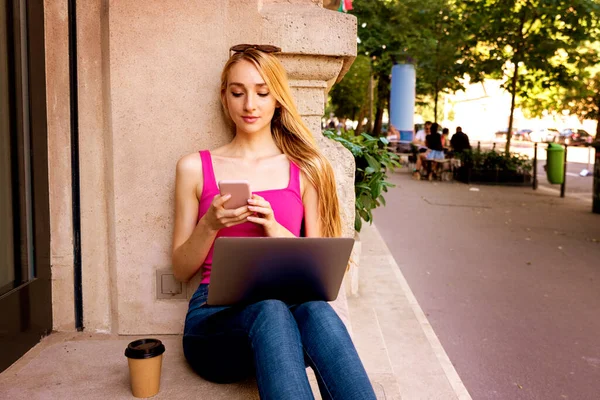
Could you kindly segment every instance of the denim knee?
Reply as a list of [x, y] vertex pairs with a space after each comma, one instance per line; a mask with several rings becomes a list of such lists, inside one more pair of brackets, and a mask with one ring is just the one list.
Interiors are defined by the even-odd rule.
[[247, 308], [251, 310], [255, 313], [263, 313], [270, 316], [278, 316], [290, 314], [289, 313], [288, 305], [282, 301], [274, 299], [270, 299], [266, 300], [262, 300], [247, 306]]
[[257, 302], [247, 306], [246, 310], [249, 314], [253, 316], [255, 321], [259, 319], [276, 320], [284, 320], [289, 317], [291, 317], [291, 315], [287, 305], [283, 301], [272, 299], [268, 299]]
[[299, 304], [293, 309], [293, 314], [297, 321], [302, 321], [302, 326], [305, 323], [317, 324], [330, 330], [333, 329], [341, 329], [345, 330], [345, 326], [335, 311], [328, 302], [321, 301], [312, 301]]
[[254, 374], [254, 367], [252, 350], [246, 335], [239, 332], [233, 332], [233, 333], [221, 335], [214, 335], [210, 337], [205, 337], [190, 335], [183, 337], [183, 348], [185, 357], [192, 369], [206, 380], [217, 383], [232, 383], [248, 378]]

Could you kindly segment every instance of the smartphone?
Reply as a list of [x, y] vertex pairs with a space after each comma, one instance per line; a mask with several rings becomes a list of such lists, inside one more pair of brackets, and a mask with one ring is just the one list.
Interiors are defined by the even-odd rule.
[[224, 203], [224, 208], [229, 209], [235, 209], [243, 206], [248, 204], [248, 199], [250, 199], [252, 195], [250, 188], [249, 182], [244, 180], [223, 180], [218, 182], [219, 189], [221, 196], [225, 195], [230, 194], [231, 198]]

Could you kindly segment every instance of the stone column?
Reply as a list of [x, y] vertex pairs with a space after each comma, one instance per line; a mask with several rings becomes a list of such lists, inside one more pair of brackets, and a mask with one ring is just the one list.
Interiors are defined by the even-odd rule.
[[48, 158], [50, 210], [53, 323], [53, 330], [75, 331], [73, 275], [73, 237], [71, 181], [71, 162], [69, 76], [67, 0], [57, 1], [46, 0], [44, 4], [45, 20], [47, 121], [48, 139]]
[[354, 16], [323, 9], [322, 2], [309, 0], [303, 1], [299, 0], [291, 3], [280, 1], [265, 2], [260, 12], [262, 19], [261, 43], [271, 43], [282, 47], [282, 55], [280, 59], [288, 72], [291, 87], [300, 113], [334, 167], [342, 211], [343, 236], [354, 237], [354, 174], [355, 168], [353, 156], [341, 145], [325, 139], [321, 133], [321, 124], [328, 91], [334, 83], [340, 80], [349, 68], [356, 55], [356, 20]]

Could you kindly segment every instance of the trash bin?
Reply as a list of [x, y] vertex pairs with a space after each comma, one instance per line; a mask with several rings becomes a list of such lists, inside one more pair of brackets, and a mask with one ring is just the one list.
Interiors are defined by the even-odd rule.
[[592, 212], [600, 214], [600, 138], [591, 144], [596, 150], [595, 155], [595, 161], [593, 179], [593, 201]]
[[558, 144], [553, 143], [549, 143], [547, 149], [547, 162], [546, 167], [547, 177], [550, 183], [555, 184], [562, 184], [564, 180], [564, 164], [565, 150], [563, 146]]

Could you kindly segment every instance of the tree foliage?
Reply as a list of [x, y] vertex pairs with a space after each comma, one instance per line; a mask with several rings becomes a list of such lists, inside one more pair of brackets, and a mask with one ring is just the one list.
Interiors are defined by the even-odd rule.
[[[443, 92], [453, 92], [462, 88], [462, 79], [467, 76], [473, 84], [487, 78], [502, 79], [511, 96], [511, 105], [506, 150], [509, 152], [514, 110], [517, 103], [534, 115], [546, 109], [560, 110], [567, 109], [581, 118], [598, 118], [600, 98], [598, 96], [599, 72], [593, 68], [598, 61], [598, 48], [593, 46], [600, 38], [600, 0], [355, 0], [353, 13], [358, 19], [358, 53], [368, 58], [372, 73], [376, 81], [376, 118], [373, 131], [377, 135], [380, 131], [383, 112], [389, 105], [391, 67], [396, 63], [414, 63], [417, 74], [417, 101], [432, 101], [437, 118], [437, 96]], [[351, 95], [350, 85], [357, 85], [359, 93], [364, 93], [358, 75], [349, 77], [345, 90], [339, 89], [332, 100], [337, 111], [345, 118], [359, 114], [360, 107], [354, 103], [360, 96]], [[365, 95], [362, 103], [368, 103]]]
[[460, 5], [466, 30], [469, 34], [469, 44], [464, 54], [465, 62], [475, 67], [471, 77], [474, 82], [481, 80], [488, 76], [499, 78], [506, 78], [506, 87], [512, 96], [506, 148], [509, 153], [514, 110], [517, 97], [522, 88], [529, 88], [537, 82], [541, 88], [560, 87], [570, 87], [576, 76], [565, 64], [556, 60], [565, 59], [579, 71], [594, 62], [595, 54], [577, 51], [596, 31], [600, 5], [594, 0], [463, 0]]
[[340, 82], [335, 85], [330, 92], [332, 107], [332, 111], [338, 116], [351, 118], [352, 120], [363, 119], [358, 117], [367, 115], [369, 90], [370, 70], [370, 63], [369, 58], [364, 55], [359, 54], [349, 70]]
[[597, 121], [596, 136], [596, 140], [600, 140], [600, 70], [596, 69], [596, 71], [584, 75], [584, 79], [580, 80], [568, 90], [563, 101], [566, 109], [578, 116], [580, 120], [587, 119], [594, 119]]
[[464, 73], [465, 67], [457, 62], [460, 58], [464, 32], [451, 0], [355, 0], [353, 13], [358, 19], [359, 53], [369, 57], [372, 69], [377, 85], [375, 133], [379, 132], [383, 111], [389, 104], [391, 67], [396, 63], [414, 63], [417, 74], [417, 96], [436, 98], [441, 91], [454, 91], [461, 88], [460, 79]]
[[[444, 0], [428, 2], [422, 5], [418, 14], [421, 19], [415, 36], [410, 38], [407, 49], [416, 64], [419, 87], [418, 93], [434, 99], [434, 119], [437, 123], [438, 114], [438, 99], [441, 92], [451, 93], [464, 88], [462, 82], [465, 74], [469, 72], [470, 66], [461, 62], [466, 39], [466, 34], [457, 8], [453, 2]], [[414, 7], [419, 7], [417, 3]]]
[[[571, 72], [572, 80], [561, 86], [553, 84], [543, 77], [537, 77], [533, 74], [529, 74], [526, 78], [523, 87], [519, 94], [519, 100], [517, 104], [530, 116], [541, 116], [549, 112], [560, 112], [569, 111], [572, 115], [576, 115], [581, 121], [588, 119], [597, 120], [596, 138], [600, 138], [600, 64], [592, 64], [581, 69], [577, 69], [575, 65], [571, 64], [566, 60], [559, 60]], [[579, 50], [584, 52], [588, 51], [596, 54], [600, 53], [600, 42], [584, 46]]]

